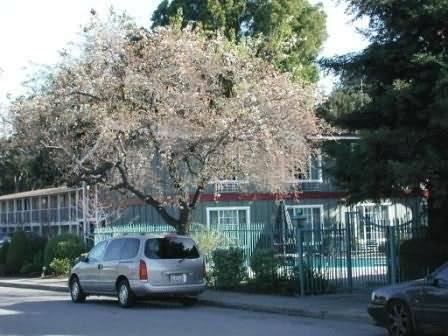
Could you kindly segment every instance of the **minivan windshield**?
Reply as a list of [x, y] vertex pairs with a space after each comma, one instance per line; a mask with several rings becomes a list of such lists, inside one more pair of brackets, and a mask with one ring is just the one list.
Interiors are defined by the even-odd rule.
[[166, 237], [162, 238], [152, 238], [147, 240], [145, 246], [145, 257], [152, 259], [192, 259], [199, 258], [199, 252], [192, 239], [188, 238], [174, 237]]

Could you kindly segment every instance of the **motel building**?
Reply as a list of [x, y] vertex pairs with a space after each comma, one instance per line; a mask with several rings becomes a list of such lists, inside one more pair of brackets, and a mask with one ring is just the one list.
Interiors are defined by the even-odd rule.
[[88, 210], [91, 202], [89, 195], [89, 187], [83, 186], [81, 187], [62, 187], [42, 189], [5, 195], [0, 196], [0, 232], [10, 235], [19, 230], [33, 233], [44, 236], [53, 236], [64, 233], [72, 233], [81, 235], [91, 229], [89, 225], [95, 224], [95, 211]]

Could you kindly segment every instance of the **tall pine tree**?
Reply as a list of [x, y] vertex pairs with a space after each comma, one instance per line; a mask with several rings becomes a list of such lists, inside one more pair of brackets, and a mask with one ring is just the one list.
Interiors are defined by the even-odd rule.
[[[343, 145], [332, 146], [331, 151], [338, 156], [335, 172], [341, 183], [351, 191], [354, 198], [398, 196], [410, 191], [428, 191], [428, 210], [431, 239], [448, 241], [448, 224], [445, 219], [448, 208], [448, 28], [446, 21], [448, 14], [448, 0], [348, 0], [349, 7], [357, 18], [368, 17], [371, 21], [365, 33], [372, 43], [362, 52], [324, 61], [324, 65], [341, 75], [342, 85], [322, 108], [323, 114], [337, 125], [346, 129], [359, 131], [363, 139], [355, 146]], [[349, 101], [352, 92], [361, 92], [366, 99]]]

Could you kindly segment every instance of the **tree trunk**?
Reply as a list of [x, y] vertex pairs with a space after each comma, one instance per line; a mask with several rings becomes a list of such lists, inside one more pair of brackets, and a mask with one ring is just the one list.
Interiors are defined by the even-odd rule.
[[188, 234], [191, 223], [191, 209], [187, 207], [185, 207], [180, 210], [180, 213], [179, 220], [176, 227], [176, 233], [180, 235], [186, 235]]
[[428, 197], [428, 215], [429, 235], [429, 239], [436, 241], [444, 242], [448, 243], [448, 222], [447, 218], [448, 208], [448, 201], [447, 197], [439, 196], [431, 190]]

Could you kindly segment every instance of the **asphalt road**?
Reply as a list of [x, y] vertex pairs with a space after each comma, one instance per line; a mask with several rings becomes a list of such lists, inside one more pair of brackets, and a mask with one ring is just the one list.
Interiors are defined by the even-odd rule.
[[142, 302], [132, 309], [121, 309], [115, 299], [98, 297], [88, 298], [86, 304], [75, 304], [70, 301], [67, 294], [46, 291], [6, 288], [0, 287], [0, 335], [110, 335], [191, 336], [231, 336], [235, 335], [250, 336], [304, 335], [319, 336], [341, 335], [346, 336], [382, 336], [387, 335], [383, 330], [367, 324], [293, 317], [271, 314], [267, 314], [198, 306], [187, 308], [175, 303]]

